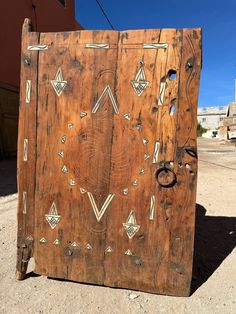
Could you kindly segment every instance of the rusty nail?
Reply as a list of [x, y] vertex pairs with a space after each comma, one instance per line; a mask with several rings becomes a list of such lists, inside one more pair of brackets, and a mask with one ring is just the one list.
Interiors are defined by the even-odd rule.
[[24, 60], [27, 65], [29, 66], [31, 63], [30, 58], [25, 58]]
[[189, 69], [193, 67], [193, 66], [192, 62], [188, 61], [187, 64], [187, 66]]

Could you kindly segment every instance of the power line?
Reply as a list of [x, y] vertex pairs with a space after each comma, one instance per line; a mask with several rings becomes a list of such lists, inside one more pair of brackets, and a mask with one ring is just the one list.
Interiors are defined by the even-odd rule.
[[102, 6], [99, 2], [100, 1], [96, 0], [97, 3], [99, 7], [106, 19], [110, 26], [113, 31], [114, 29], [114, 28], [110, 20], [104, 10]]
[[37, 23], [37, 17], [36, 10], [36, 6], [33, 2], [33, 0], [31, 0], [31, 4], [34, 12], [35, 24], [35, 29], [32, 31], [37, 31], [38, 30]]

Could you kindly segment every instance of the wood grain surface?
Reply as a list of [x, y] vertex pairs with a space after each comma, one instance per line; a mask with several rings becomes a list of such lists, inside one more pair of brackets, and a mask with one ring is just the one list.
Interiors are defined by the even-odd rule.
[[[61, 33], [33, 33], [27, 30], [27, 20], [23, 29], [22, 48], [21, 99], [18, 156], [18, 178], [19, 196], [18, 219], [18, 255], [17, 264], [18, 278], [23, 278], [27, 268], [27, 262], [30, 256], [34, 256], [36, 273], [52, 277], [115, 287], [120, 287], [164, 294], [183, 296], [189, 295], [192, 273], [197, 165], [196, 135], [198, 90], [201, 66], [201, 29], [132, 30], [128, 31], [81, 31]], [[31, 80], [30, 104], [25, 102], [25, 80]], [[28, 139], [27, 161], [24, 161], [24, 139]], [[41, 45], [41, 50], [27, 50], [28, 45]], [[27, 56], [31, 61], [28, 66], [24, 60]], [[27, 195], [27, 211], [25, 207], [25, 191]], [[33, 238], [28, 242], [29, 234]]]

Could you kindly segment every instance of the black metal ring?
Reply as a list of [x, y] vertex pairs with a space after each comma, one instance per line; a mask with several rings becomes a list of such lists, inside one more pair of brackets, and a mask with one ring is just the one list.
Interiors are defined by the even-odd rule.
[[[158, 184], [163, 187], [172, 187], [177, 182], [177, 178], [175, 172], [171, 169], [165, 166], [164, 166], [162, 167], [161, 167], [157, 170], [155, 175], [157, 180]], [[170, 182], [166, 183], [161, 183], [159, 179], [159, 176], [161, 172], [163, 172], [164, 170], [167, 174], [167, 172], [171, 172], [173, 174], [173, 178]]]

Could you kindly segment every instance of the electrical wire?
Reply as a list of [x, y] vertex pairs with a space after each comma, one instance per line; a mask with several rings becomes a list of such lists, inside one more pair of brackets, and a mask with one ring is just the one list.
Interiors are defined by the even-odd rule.
[[106, 19], [110, 26], [113, 31], [114, 29], [114, 28], [110, 20], [104, 10], [102, 6], [98, 0], [96, 0], [96, 4], [97, 3], [99, 7]]
[[38, 26], [37, 28], [38, 25], [37, 24], [37, 17], [36, 10], [36, 6], [33, 2], [33, 0], [31, 0], [31, 4], [34, 12], [35, 26], [35, 30], [33, 31], [37, 31]]

